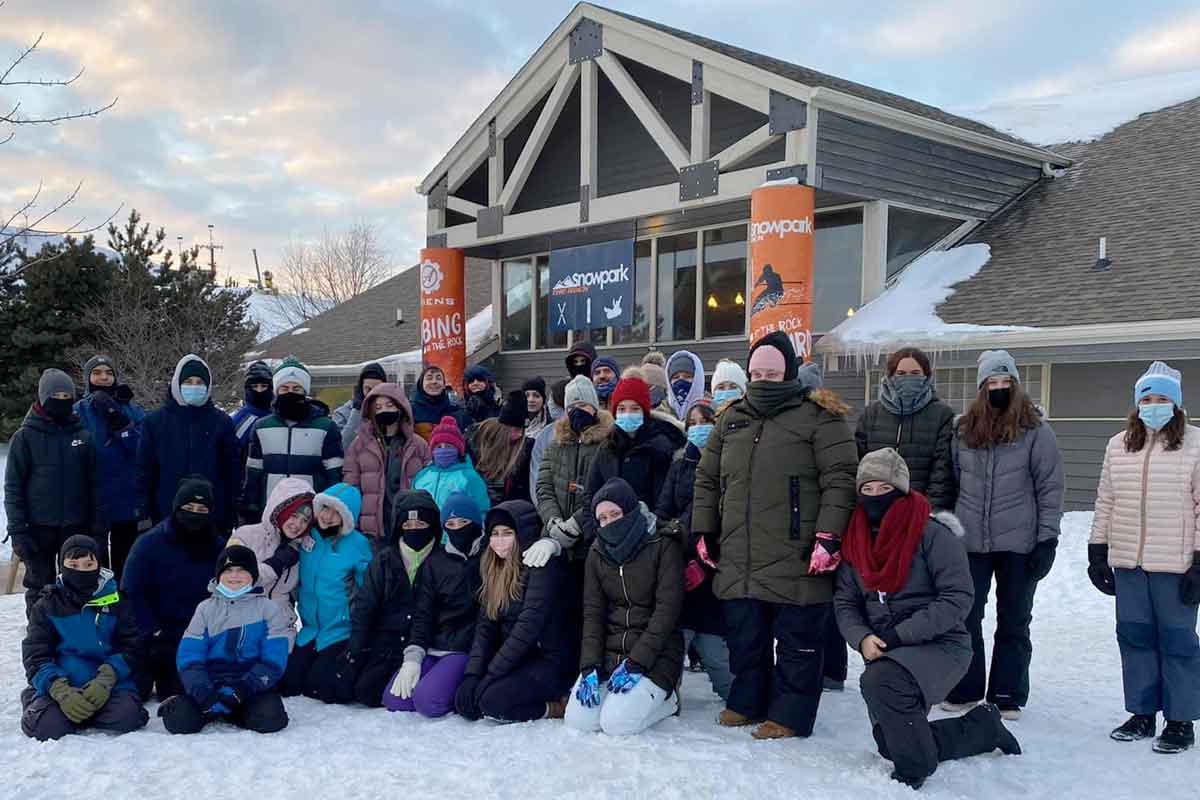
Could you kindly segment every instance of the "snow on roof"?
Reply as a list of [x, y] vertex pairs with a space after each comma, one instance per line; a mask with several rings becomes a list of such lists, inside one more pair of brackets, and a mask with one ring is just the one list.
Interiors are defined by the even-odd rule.
[[311, 328], [305, 327], [301, 327], [291, 331], [291, 335], [295, 336], [296, 335], [300, 335], [309, 332]]
[[294, 325], [282, 311], [279, 295], [254, 290], [250, 294], [248, 303], [249, 315], [259, 326], [258, 343], [264, 342], [289, 330]]
[[889, 289], [849, 317], [820, 340], [819, 349], [826, 352], [837, 352], [876, 359], [883, 353], [904, 345], [913, 345], [935, 350], [955, 347], [961, 344], [969, 334], [1031, 330], [1016, 326], [991, 326], [944, 322], [936, 313], [936, 309], [955, 292], [955, 286], [974, 277], [991, 258], [990, 246], [983, 244], [971, 244], [943, 251], [931, 251], [912, 262]]
[[1094, 140], [1142, 114], [1171, 106], [1200, 96], [1200, 69], [1099, 84], [1068, 93], [999, 101], [981, 108], [962, 109], [959, 113], [1041, 145]]

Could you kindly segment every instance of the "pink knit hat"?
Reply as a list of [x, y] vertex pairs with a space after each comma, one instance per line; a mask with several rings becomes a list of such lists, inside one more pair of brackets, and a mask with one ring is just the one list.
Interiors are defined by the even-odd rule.
[[434, 427], [429, 440], [429, 445], [431, 450], [435, 448], [440, 444], [447, 444], [455, 446], [461, 458], [465, 453], [466, 447], [464, 439], [455, 419], [450, 416], [446, 416]]
[[776, 347], [769, 345], [765, 345], [757, 348], [751, 356], [749, 363], [749, 370], [775, 370], [781, 372], [786, 372], [786, 360], [784, 354]]

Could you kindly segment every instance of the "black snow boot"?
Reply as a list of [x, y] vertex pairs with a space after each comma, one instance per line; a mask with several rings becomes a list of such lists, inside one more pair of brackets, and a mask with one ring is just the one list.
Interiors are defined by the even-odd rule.
[[1162, 735], [1155, 740], [1153, 748], [1156, 753], [1173, 754], [1184, 752], [1194, 745], [1195, 739], [1192, 721], [1167, 721]]
[[1156, 732], [1156, 715], [1144, 715], [1134, 714], [1125, 723], [1111, 732], [1110, 738], [1117, 741], [1136, 741], [1154, 737]]
[[891, 779], [909, 787], [915, 790], [921, 789], [927, 778], [915, 778], [903, 776], [894, 770], [890, 776]]

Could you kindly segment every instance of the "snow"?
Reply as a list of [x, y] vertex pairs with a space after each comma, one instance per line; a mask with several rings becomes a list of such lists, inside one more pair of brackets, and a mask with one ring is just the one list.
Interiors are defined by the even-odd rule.
[[310, 328], [306, 327], [302, 327], [291, 331], [291, 335], [295, 336], [296, 335], [300, 335], [309, 332]]
[[[0, 752], [5, 753], [4, 795], [29, 800], [61, 797], [67, 785], [85, 785], [92, 796], [173, 798], [263, 794], [272, 797], [486, 797], [507, 798], [638, 797], [671, 798], [811, 796], [829, 798], [910, 798], [917, 795], [889, 780], [890, 764], [876, 755], [864, 706], [856, 688], [862, 661], [853, 653], [847, 692], [823, 695], [815, 732], [811, 739], [759, 743], [745, 730], [720, 729], [713, 721], [721, 706], [702, 675], [685, 674], [682, 713], [630, 741], [579, 733], [552, 721], [503, 726], [488, 722], [468, 723], [453, 715], [437, 721], [357, 707], [328, 706], [303, 698], [286, 700], [292, 724], [280, 734], [262, 736], [215, 724], [196, 737], [170, 737], [153, 711], [148, 728], [121, 738], [91, 733], [41, 745], [20, 734], [18, 693], [25, 684], [19, 653], [24, 621], [20, 594], [0, 599]], [[1023, 719], [1010, 725], [1025, 751], [1019, 758], [993, 754], [941, 765], [920, 795], [935, 800], [955, 798], [1181, 797], [1194, 778], [1196, 755], [1169, 757], [1153, 754], [1149, 743], [1115, 743], [1107, 732], [1124, 720], [1120, 663], [1114, 628], [1114, 601], [1094, 590], [1085, 575], [1090, 513], [1065, 514], [1057, 564], [1037, 593], [1033, 625], [1032, 697]]]
[[1097, 84], [1069, 92], [998, 101], [980, 108], [960, 109], [958, 113], [1040, 145], [1049, 145], [1097, 139], [1122, 124], [1136, 119], [1140, 114], [1157, 110], [1200, 96], [1200, 69]]
[[821, 349], [847, 352], [876, 359], [880, 353], [900, 345], [917, 343], [934, 351], [959, 346], [969, 334], [1030, 330], [1022, 327], [947, 323], [937, 316], [936, 308], [953, 294], [955, 286], [974, 277], [990, 259], [990, 247], [985, 244], [972, 244], [941, 251], [930, 251], [909, 264], [889, 289], [842, 322], [821, 341]]
[[266, 341], [287, 331], [294, 325], [283, 312], [280, 306], [280, 300], [278, 295], [257, 291], [251, 291], [249, 298], [249, 317], [259, 324], [258, 342]]

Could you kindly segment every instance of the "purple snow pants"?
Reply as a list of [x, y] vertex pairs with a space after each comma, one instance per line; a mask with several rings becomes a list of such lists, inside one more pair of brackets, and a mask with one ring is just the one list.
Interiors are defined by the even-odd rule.
[[388, 682], [382, 698], [383, 706], [389, 711], [415, 711], [426, 717], [432, 718], [441, 717], [453, 711], [455, 695], [468, 663], [468, 655], [464, 653], [451, 653], [443, 656], [426, 656], [421, 663], [421, 677], [409, 700], [403, 699], [391, 691], [395, 676]]

